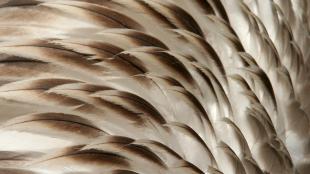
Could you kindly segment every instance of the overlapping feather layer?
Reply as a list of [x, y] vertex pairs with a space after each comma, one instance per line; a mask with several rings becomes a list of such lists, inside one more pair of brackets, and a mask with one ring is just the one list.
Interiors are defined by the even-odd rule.
[[1, 0], [0, 12], [0, 174], [221, 174], [307, 174], [310, 169], [310, 130], [309, 69], [310, 65], [309, 32], [310, 3], [305, 0], [127, 0]]

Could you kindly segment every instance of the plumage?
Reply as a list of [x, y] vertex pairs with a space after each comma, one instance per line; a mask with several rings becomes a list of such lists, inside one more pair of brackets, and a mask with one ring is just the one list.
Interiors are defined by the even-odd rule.
[[310, 87], [309, 31], [310, 3], [305, 0], [94, 0], [1, 0], [0, 5], [0, 174], [274, 174], [308, 174], [310, 170], [310, 101], [308, 94]]

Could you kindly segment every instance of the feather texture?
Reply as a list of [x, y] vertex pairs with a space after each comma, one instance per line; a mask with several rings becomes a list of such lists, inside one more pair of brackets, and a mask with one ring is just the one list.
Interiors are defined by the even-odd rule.
[[169, 0], [2, 0], [0, 6], [0, 174], [188, 174], [308, 174], [310, 169], [310, 101], [307, 94], [310, 88], [309, 78], [310, 58], [309, 43], [310, 3], [306, 0]]

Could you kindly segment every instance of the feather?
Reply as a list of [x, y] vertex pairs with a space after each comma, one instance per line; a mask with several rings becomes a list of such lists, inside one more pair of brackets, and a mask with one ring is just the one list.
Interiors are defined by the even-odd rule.
[[104, 174], [204, 174], [246, 174], [307, 174], [309, 166], [310, 101], [306, 94], [309, 90], [309, 24], [310, 4], [305, 0], [268, 0], [264, 1], [252, 0], [59, 0], [1, 0], [0, 6], [0, 174]]

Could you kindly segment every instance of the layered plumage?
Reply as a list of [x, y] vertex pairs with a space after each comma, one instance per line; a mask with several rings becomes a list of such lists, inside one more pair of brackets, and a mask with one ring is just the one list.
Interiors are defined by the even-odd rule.
[[310, 112], [309, 85], [310, 51], [309, 47], [310, 3], [305, 0], [57, 0], [1, 0], [0, 6], [0, 174], [167, 174], [306, 174], [310, 172]]

